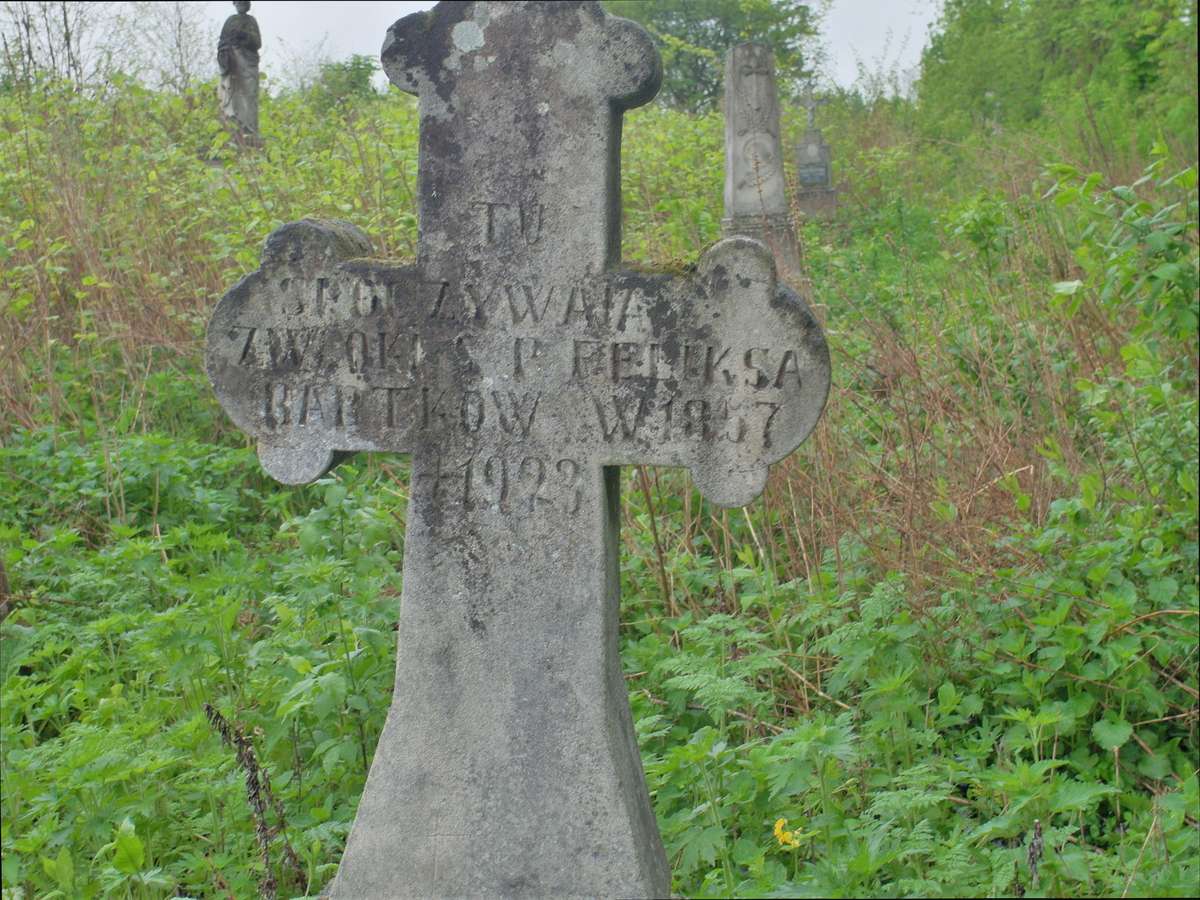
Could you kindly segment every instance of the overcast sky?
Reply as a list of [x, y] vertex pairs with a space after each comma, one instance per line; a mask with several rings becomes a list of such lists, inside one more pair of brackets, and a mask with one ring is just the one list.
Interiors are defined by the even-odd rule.
[[[260, 0], [252, 3], [251, 14], [257, 18], [264, 40], [262, 69], [278, 78], [286, 78], [291, 67], [321, 58], [340, 60], [356, 53], [378, 56], [387, 27], [406, 14], [434, 6], [433, 2], [382, 0], [378, 2], [298, 2], [294, 0]], [[826, 77], [845, 87], [854, 85], [859, 61], [870, 71], [912, 70], [916, 66], [927, 37], [928, 27], [936, 18], [939, 0], [834, 0], [824, 20], [823, 36], [828, 58]], [[233, 11], [231, 2], [205, 2], [205, 11], [216, 30]]]

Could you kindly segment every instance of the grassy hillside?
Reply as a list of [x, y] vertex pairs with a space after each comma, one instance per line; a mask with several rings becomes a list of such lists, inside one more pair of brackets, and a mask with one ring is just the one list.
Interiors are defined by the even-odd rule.
[[[1050, 117], [1028, 101], [974, 123], [948, 84], [969, 85], [964, 70], [930, 65], [926, 105], [848, 94], [822, 111], [845, 201], [836, 222], [802, 226], [803, 289], [826, 324], [836, 381], [824, 420], [806, 446], [775, 468], [763, 499], [740, 511], [710, 508], [679, 471], [624, 470], [622, 653], [649, 785], [680, 895], [1192, 895], [1200, 888], [1197, 464], [1197, 194], [1194, 99], [1163, 83], [1118, 115], [1097, 66], [1092, 120], [1083, 105]], [[310, 488], [273, 484], [213, 400], [199, 362], [203, 323], [220, 293], [252, 268], [269, 229], [307, 214], [351, 219], [394, 257], [415, 249], [416, 112], [407, 97], [359, 98], [334, 108], [317, 92], [263, 99], [264, 150], [238, 155], [215, 123], [212, 84], [180, 97], [118, 82], [96, 92], [49, 85], [0, 95], [0, 552], [7, 583], [0, 634], [3, 897], [316, 895], [334, 872], [391, 694], [408, 474], [405, 457], [359, 456]], [[628, 116], [624, 141], [625, 259], [652, 267], [686, 264], [719, 235], [722, 120], [650, 108]], [[978, 50], [957, 32], [951, 15], [941, 53], [953, 61]], [[1057, 74], [1037, 96], [1043, 105], [1067, 90]]]

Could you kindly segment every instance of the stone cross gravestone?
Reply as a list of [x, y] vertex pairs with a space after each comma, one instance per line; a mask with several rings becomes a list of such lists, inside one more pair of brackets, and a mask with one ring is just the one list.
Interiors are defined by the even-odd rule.
[[787, 274], [799, 274], [799, 254], [792, 223], [784, 172], [773, 51], [764, 44], [745, 42], [730, 48], [726, 58], [724, 109], [725, 117], [725, 173], [723, 234], [728, 235], [747, 235], [764, 241], [772, 250], [778, 265]]
[[395, 694], [331, 894], [336, 897], [539, 896], [668, 896], [671, 879], [643, 778], [618, 652], [619, 465], [638, 463], [685, 466], [705, 496], [722, 505], [746, 504], [763, 489], [769, 464], [790, 453], [814, 428], [829, 389], [829, 355], [820, 328], [802, 301], [778, 283], [771, 254], [757, 241], [737, 237], [715, 244], [688, 275], [649, 274], [620, 269], [620, 144], [622, 111], [649, 101], [662, 79], [658, 53], [642, 28], [604, 13], [597, 3], [445, 3], [392, 25], [382, 51], [390, 81], [419, 98], [419, 250], [415, 265], [371, 260], [369, 240], [349, 224], [308, 220], [283, 226], [267, 239], [260, 267], [223, 296], [208, 327], [207, 369], [219, 399], [235, 423], [258, 438], [258, 455], [269, 474], [290, 485], [318, 479], [344, 454], [365, 449], [412, 454]]
[[816, 109], [823, 105], [829, 104], [829, 98], [817, 98], [813, 92], [811, 85], [806, 89], [800, 105], [806, 110], [807, 116], [807, 131], [816, 131], [815, 120], [815, 113]]
[[829, 102], [827, 98], [816, 98], [810, 87], [800, 104], [807, 110], [807, 128], [797, 147], [796, 168], [798, 188], [797, 195], [797, 206], [802, 214], [809, 217], [825, 218], [833, 213], [837, 206], [837, 192], [832, 183], [831, 152], [815, 122], [815, 112], [818, 107]]

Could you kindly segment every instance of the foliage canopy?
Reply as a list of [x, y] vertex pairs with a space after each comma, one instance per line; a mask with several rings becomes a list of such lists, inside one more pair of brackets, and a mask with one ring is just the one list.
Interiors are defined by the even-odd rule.
[[659, 0], [650, 4], [639, 0], [604, 0], [605, 7], [614, 14], [639, 22], [650, 31], [663, 56], [664, 80], [660, 98], [673, 107], [695, 113], [714, 109], [722, 94], [724, 78], [724, 58], [728, 49], [739, 42], [753, 40], [768, 44], [775, 54], [777, 76], [782, 95], [790, 94], [801, 79], [811, 74], [811, 61], [806, 56], [807, 41], [816, 34], [816, 20], [811, 8], [800, 0]]
[[1118, 108], [1127, 122], [1163, 117], [1168, 128], [1178, 129], [1194, 117], [1196, 94], [1197, 3], [1193, 0], [1144, 0], [1133, 5], [1123, 0], [1042, 0], [1033, 4], [1016, 0], [947, 0], [922, 58], [920, 101], [928, 117], [928, 126], [943, 136], [960, 136], [982, 123], [1018, 126], [1041, 117], [1057, 118], [1076, 108]]

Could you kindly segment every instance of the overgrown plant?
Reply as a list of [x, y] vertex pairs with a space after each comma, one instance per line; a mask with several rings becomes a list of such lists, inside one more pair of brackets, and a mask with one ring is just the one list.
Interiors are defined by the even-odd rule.
[[[763, 499], [742, 510], [711, 509], [679, 472], [627, 469], [622, 516], [622, 652], [645, 769], [679, 894], [687, 896], [1189, 895], [1200, 881], [1200, 691], [1198, 663], [1197, 195], [1194, 152], [1180, 130], [1153, 147], [1140, 106], [1120, 152], [1038, 121], [928, 140], [945, 107], [845, 97], [823, 110], [844, 194], [837, 221], [802, 225], [803, 279], [834, 348], [835, 391], [811, 442], [775, 469]], [[226, 145], [202, 92], [169, 95], [117, 80], [102, 97], [67, 90], [0, 94], [0, 339], [6, 351], [0, 377], [0, 553], [8, 583], [0, 629], [0, 847], [4, 896], [252, 896], [274, 879], [279, 892], [319, 891], [333, 875], [392, 692], [407, 472], [403, 459], [364, 456], [302, 490], [275, 486], [213, 402], [198, 358], [202, 323], [216, 295], [257, 263], [260, 240], [276, 223], [312, 214], [352, 218], [391, 256], [413, 252], [416, 115], [408, 98], [347, 98], [330, 117], [314, 92], [263, 99], [264, 151], [240, 156]], [[626, 259], [660, 266], [680, 263], [720, 235], [721, 120], [650, 110], [629, 115], [623, 151]], [[207, 710], [219, 711], [235, 751], [212, 728]]]

